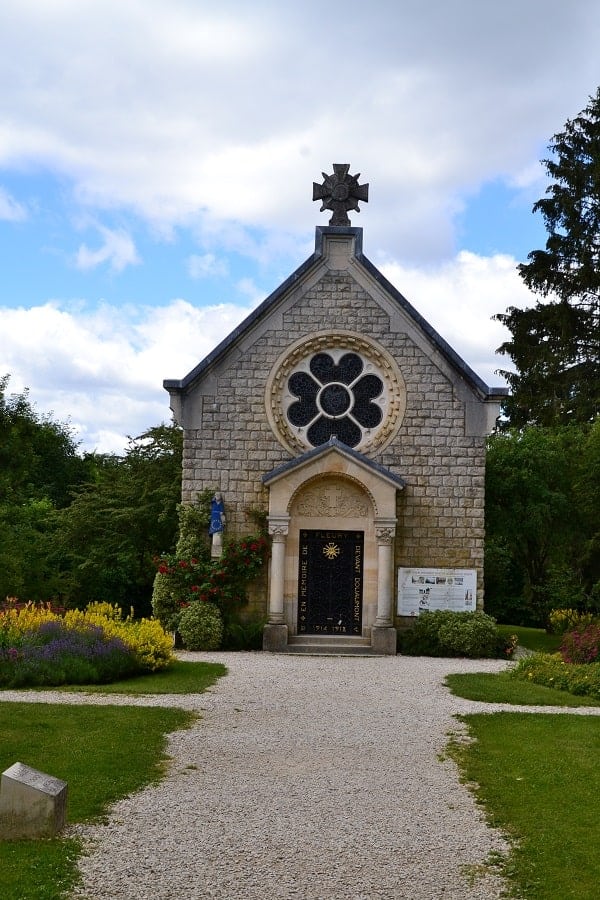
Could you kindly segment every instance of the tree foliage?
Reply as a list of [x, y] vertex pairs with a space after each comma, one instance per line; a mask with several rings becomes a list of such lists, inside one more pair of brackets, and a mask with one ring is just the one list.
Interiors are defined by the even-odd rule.
[[109, 601], [127, 609], [132, 605], [138, 615], [149, 615], [154, 571], [153, 557], [167, 549], [173, 549], [177, 525], [177, 506], [180, 500], [182, 439], [181, 431], [176, 426], [160, 425], [132, 440], [124, 457], [97, 457], [93, 480], [77, 491], [70, 506], [59, 513], [54, 560], [57, 567], [63, 571], [67, 582], [64, 591], [69, 605], [85, 604], [91, 600]]
[[600, 604], [600, 514], [600, 423], [599, 419], [592, 428], [572, 426], [552, 429], [534, 427], [494, 435], [489, 440], [486, 473], [486, 610], [512, 624], [545, 625], [551, 607], [587, 608]]
[[30, 599], [46, 599], [60, 591], [61, 579], [50, 559], [54, 538], [53, 517], [57, 509], [63, 508], [70, 502], [71, 492], [89, 476], [88, 462], [77, 454], [77, 446], [68, 425], [56, 422], [47, 416], [40, 416], [31, 403], [27, 392], [12, 394], [8, 393], [9, 375], [0, 378], [0, 598], [7, 596], [24, 596]]
[[17, 504], [25, 501], [46, 499], [58, 507], [67, 505], [70, 499], [70, 492], [74, 486], [84, 481], [88, 473], [87, 463], [77, 452], [77, 445], [67, 424], [55, 422], [48, 416], [40, 416], [31, 403], [27, 391], [17, 394], [8, 394], [9, 376], [0, 377], [0, 503]]
[[509, 307], [506, 313], [495, 316], [513, 333], [511, 339], [502, 344], [498, 351], [511, 357], [517, 372], [501, 371], [511, 387], [511, 396], [504, 405], [512, 426], [520, 427], [530, 424], [548, 426], [591, 421], [600, 413], [600, 87], [583, 111], [572, 120], [568, 120], [563, 131], [554, 136], [549, 145], [550, 157], [543, 162], [551, 181], [544, 197], [535, 203], [533, 210], [542, 214], [548, 234], [545, 249], [531, 251], [527, 262], [519, 266], [519, 272], [526, 285], [545, 300], [528, 309]]
[[152, 556], [173, 549], [177, 526], [177, 505], [180, 501], [182, 440], [181, 430], [173, 426], [158, 425], [132, 441], [123, 457], [97, 454], [80, 455], [69, 427], [37, 413], [27, 394], [8, 394], [9, 377], [0, 378], [0, 599], [12, 595], [24, 600], [43, 601], [54, 600], [70, 606], [84, 606], [91, 600], [105, 600], [129, 610], [131, 605], [141, 614], [149, 614], [154, 567]]

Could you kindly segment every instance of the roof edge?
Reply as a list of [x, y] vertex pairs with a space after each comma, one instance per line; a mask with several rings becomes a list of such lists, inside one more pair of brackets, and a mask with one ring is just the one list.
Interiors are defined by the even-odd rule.
[[404, 296], [377, 268], [363, 253], [363, 229], [359, 227], [335, 226], [315, 226], [315, 252], [308, 258], [227, 336], [182, 379], [163, 379], [163, 387], [171, 394], [183, 393], [272, 306], [317, 264], [323, 259], [325, 236], [342, 235], [354, 237], [354, 257], [382, 289], [390, 295], [406, 313], [423, 331], [446, 360], [482, 399], [489, 402], [500, 402], [510, 394], [507, 387], [489, 387]]
[[[317, 228], [317, 233], [315, 241], [315, 252], [308, 258], [269, 295], [193, 369], [182, 379], [163, 379], [163, 387], [170, 393], [180, 393], [187, 388], [224, 352], [270, 308], [274, 303], [300, 280], [323, 256], [323, 235], [318, 233], [321, 229]], [[362, 231], [362, 229], [332, 228], [334, 232]], [[359, 240], [362, 247], [362, 233]]]
[[342, 454], [349, 457], [356, 462], [375, 472], [396, 485], [398, 489], [403, 489], [407, 483], [399, 476], [394, 474], [390, 470], [340, 441], [335, 437], [331, 437], [327, 442], [304, 452], [299, 456], [289, 460], [262, 476], [262, 481], [266, 486], [291, 471], [332, 450], [336, 450]]

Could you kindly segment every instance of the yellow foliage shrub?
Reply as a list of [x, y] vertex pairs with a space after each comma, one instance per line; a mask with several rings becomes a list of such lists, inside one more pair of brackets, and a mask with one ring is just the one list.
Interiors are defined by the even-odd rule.
[[557, 634], [561, 634], [579, 627], [589, 625], [595, 623], [598, 617], [591, 613], [571, 609], [562, 608], [564, 609], [553, 609], [549, 615], [549, 624], [551, 632]]
[[120, 638], [134, 653], [142, 669], [153, 672], [168, 666], [173, 659], [173, 644], [171, 636], [166, 633], [158, 619], [148, 619], [134, 620], [131, 614], [124, 619], [121, 609], [108, 603], [92, 603], [84, 610], [71, 609], [62, 615], [53, 611], [48, 607], [28, 604], [21, 608], [9, 608], [0, 613], [0, 627], [5, 633], [8, 641], [49, 621], [63, 620], [68, 627], [75, 630], [83, 630], [91, 625], [101, 627], [107, 636]]
[[158, 620], [152, 619], [134, 620], [131, 615], [123, 619], [121, 609], [108, 603], [91, 603], [84, 611], [70, 610], [65, 613], [64, 619], [69, 626], [75, 628], [90, 625], [101, 626], [107, 635], [120, 638], [135, 654], [142, 667], [149, 671], [157, 671], [167, 666], [173, 660], [172, 637], [166, 633]]
[[61, 616], [53, 611], [47, 606], [37, 606], [29, 603], [20, 608], [9, 608], [0, 613], [0, 627], [7, 632], [9, 639], [21, 635], [28, 630], [36, 628], [46, 622], [60, 620]]
[[173, 644], [172, 637], [165, 632], [160, 622], [154, 619], [142, 619], [135, 621], [128, 620], [122, 624], [127, 627], [120, 636], [124, 642], [132, 648], [143, 667], [150, 671], [156, 671], [166, 667], [173, 659]]

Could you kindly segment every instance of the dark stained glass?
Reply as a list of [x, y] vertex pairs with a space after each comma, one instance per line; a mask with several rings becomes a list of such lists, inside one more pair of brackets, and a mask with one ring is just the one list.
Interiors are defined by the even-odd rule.
[[290, 392], [300, 399], [315, 399], [320, 387], [311, 376], [304, 372], [295, 372], [290, 378], [288, 384]]
[[363, 429], [374, 429], [382, 423], [383, 410], [372, 401], [381, 395], [384, 389], [383, 381], [374, 374], [361, 375], [364, 368], [363, 362], [357, 354], [350, 352], [343, 354], [337, 364], [329, 353], [321, 352], [314, 355], [309, 364], [310, 372], [298, 371], [291, 375], [288, 382], [289, 391], [298, 399], [290, 405], [287, 411], [287, 418], [291, 425], [301, 429], [309, 426], [305, 437], [312, 446], [319, 446], [334, 436], [350, 447], [356, 447], [363, 438]]
[[363, 369], [363, 363], [359, 356], [353, 353], [347, 353], [343, 355], [337, 365], [334, 362], [332, 357], [327, 353], [322, 352], [315, 355], [311, 360], [310, 365], [310, 369], [313, 375], [319, 380], [321, 384], [326, 384], [332, 382], [341, 382], [345, 384], [350, 384], [359, 376]]
[[362, 435], [360, 428], [353, 423], [348, 417], [336, 420], [328, 419], [322, 415], [308, 430], [307, 437], [312, 446], [318, 446], [326, 442], [333, 436], [348, 446], [353, 447], [360, 443]]
[[332, 417], [339, 417], [348, 411], [352, 403], [352, 399], [348, 389], [339, 383], [333, 383], [325, 386], [322, 390], [319, 396], [319, 403], [324, 413]]
[[352, 414], [363, 428], [373, 428], [377, 426], [381, 423], [383, 415], [382, 409], [371, 401], [380, 395], [383, 390], [383, 383], [377, 376], [370, 374], [360, 379], [354, 387], [353, 390], [355, 398], [355, 403]]
[[314, 419], [318, 412], [315, 400], [320, 387], [307, 373], [301, 372], [297, 372], [292, 375], [289, 380], [288, 385], [290, 392], [299, 398], [296, 402], [292, 403], [288, 409], [287, 416], [291, 424], [297, 427], [303, 427], [307, 425]]

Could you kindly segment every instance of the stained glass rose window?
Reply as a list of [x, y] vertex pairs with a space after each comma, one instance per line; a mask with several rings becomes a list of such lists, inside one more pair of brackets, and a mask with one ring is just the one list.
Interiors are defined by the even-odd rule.
[[352, 448], [362, 441], [363, 430], [377, 427], [382, 422], [383, 410], [374, 401], [382, 395], [384, 387], [383, 381], [375, 374], [364, 373], [364, 363], [356, 353], [344, 353], [336, 364], [329, 352], [319, 352], [310, 359], [308, 372], [304, 371], [295, 372], [289, 378], [288, 389], [296, 399], [287, 410], [288, 421], [295, 427], [306, 429], [306, 437], [309, 444], [316, 447], [334, 436]]
[[277, 360], [267, 379], [265, 396], [267, 415], [274, 432], [284, 445], [294, 452], [320, 446], [334, 436], [343, 443], [363, 453], [388, 445], [401, 423], [406, 405], [406, 389], [402, 375], [392, 356], [376, 342], [350, 331], [322, 332], [295, 342]]

